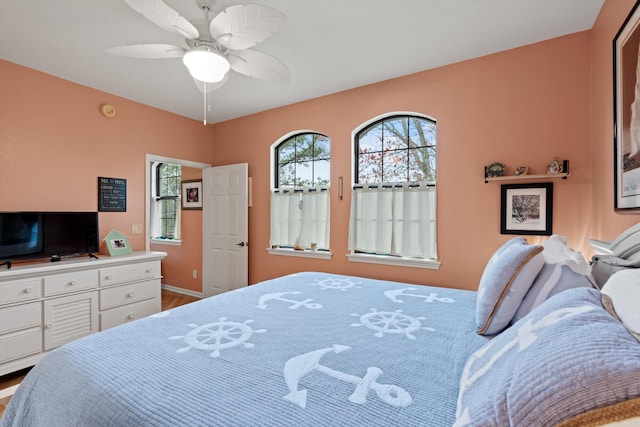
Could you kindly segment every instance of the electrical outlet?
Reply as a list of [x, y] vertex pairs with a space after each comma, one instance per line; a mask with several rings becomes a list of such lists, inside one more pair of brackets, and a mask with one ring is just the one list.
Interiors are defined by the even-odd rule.
[[197, 270], [194, 269], [192, 273], [193, 277], [193, 279], [197, 279], [198, 275], [198, 274]]
[[141, 224], [132, 224], [131, 229], [131, 233], [134, 234], [142, 234], [143, 232], [143, 225]]

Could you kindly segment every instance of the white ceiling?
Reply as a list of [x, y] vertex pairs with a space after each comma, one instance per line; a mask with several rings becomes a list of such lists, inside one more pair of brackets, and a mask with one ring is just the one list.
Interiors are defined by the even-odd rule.
[[[215, 92], [207, 122], [215, 123], [325, 95], [525, 45], [591, 28], [605, 0], [246, 0], [274, 7], [288, 16], [284, 29], [254, 48], [279, 59], [291, 69], [290, 83], [277, 83], [255, 80], [232, 71], [226, 84]], [[147, 43], [169, 43], [187, 47], [179, 35], [162, 30], [131, 9], [122, 0], [0, 0], [0, 58], [106, 92], [198, 120], [204, 119], [203, 96], [179, 58], [160, 60], [124, 58], [104, 53], [103, 49], [114, 46]], [[194, 0], [164, 0], [167, 4], [189, 19], [203, 17]], [[238, 0], [218, 0], [214, 12], [242, 1]]]

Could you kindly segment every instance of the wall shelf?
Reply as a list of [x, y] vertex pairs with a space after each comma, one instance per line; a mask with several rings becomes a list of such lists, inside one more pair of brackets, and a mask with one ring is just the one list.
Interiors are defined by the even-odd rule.
[[502, 176], [492, 177], [487, 175], [486, 167], [485, 166], [484, 181], [485, 183], [497, 181], [518, 181], [531, 180], [554, 179], [560, 178], [562, 179], [566, 179], [570, 176], [569, 167], [569, 161], [564, 159], [562, 166], [563, 172], [559, 173], [536, 174], [532, 175], [518, 175]]

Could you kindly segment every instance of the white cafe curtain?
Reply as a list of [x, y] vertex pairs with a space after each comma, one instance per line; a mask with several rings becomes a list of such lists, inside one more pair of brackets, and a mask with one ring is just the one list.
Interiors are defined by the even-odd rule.
[[388, 184], [357, 187], [353, 189], [350, 219], [350, 230], [349, 241], [351, 253], [360, 252], [376, 254], [429, 259], [437, 259], [436, 232], [436, 193], [435, 186], [422, 183], [414, 185], [405, 184]]

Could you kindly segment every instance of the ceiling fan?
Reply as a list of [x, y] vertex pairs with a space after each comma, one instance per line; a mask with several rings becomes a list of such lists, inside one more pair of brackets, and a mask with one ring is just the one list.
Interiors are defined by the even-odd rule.
[[182, 57], [185, 65], [201, 91], [206, 93], [221, 87], [228, 78], [228, 73], [230, 69], [244, 75], [258, 79], [281, 82], [287, 82], [290, 78], [289, 69], [280, 61], [274, 57], [255, 50], [249, 49], [279, 31], [286, 19], [285, 14], [266, 6], [255, 4], [241, 4], [230, 6], [210, 18], [215, 0], [195, 0], [198, 7], [203, 11], [204, 19], [190, 22], [161, 0], [123, 0], [127, 5], [153, 23], [168, 31], [180, 34], [185, 38], [186, 48], [169, 44], [141, 44], [106, 48], [106, 52], [123, 56], [150, 59], [165, 59]]

